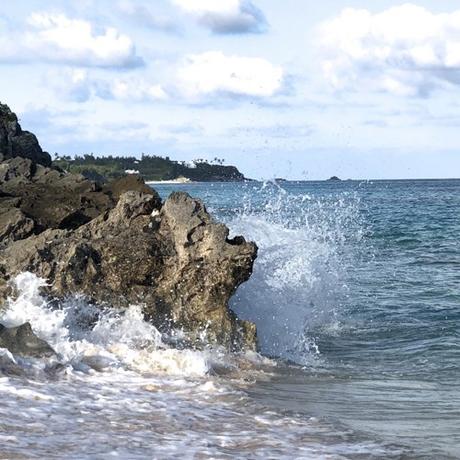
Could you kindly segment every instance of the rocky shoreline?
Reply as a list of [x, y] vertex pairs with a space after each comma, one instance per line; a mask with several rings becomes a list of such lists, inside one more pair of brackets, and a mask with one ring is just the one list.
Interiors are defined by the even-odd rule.
[[50, 300], [58, 301], [76, 295], [84, 295], [88, 301], [102, 307], [125, 308], [130, 305], [142, 305], [145, 317], [161, 331], [167, 334], [172, 329], [182, 329], [187, 345], [217, 344], [233, 351], [256, 349], [256, 325], [237, 318], [227, 304], [239, 285], [250, 277], [258, 247], [241, 237], [229, 238], [229, 229], [210, 217], [203, 203], [182, 192], [174, 192], [165, 202], [137, 176], [128, 176], [104, 185], [86, 179], [80, 175], [67, 173], [52, 165], [50, 156], [42, 150], [35, 136], [21, 129], [16, 116], [4, 105], [0, 105], [0, 308], [14, 292], [11, 283], [16, 274], [28, 271], [48, 280], [43, 292]]

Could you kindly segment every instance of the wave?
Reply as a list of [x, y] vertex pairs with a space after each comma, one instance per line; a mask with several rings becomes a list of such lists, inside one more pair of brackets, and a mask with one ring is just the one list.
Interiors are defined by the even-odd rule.
[[[58, 355], [57, 363], [49, 360], [21, 359], [12, 355], [6, 350], [0, 349], [0, 369], [6, 363], [20, 365], [23, 369], [32, 367], [36, 369], [59, 365], [69, 371], [89, 372], [110, 370], [133, 371], [139, 374], [166, 374], [171, 376], [194, 377], [201, 377], [211, 373], [224, 372], [228, 374], [233, 370], [238, 370], [240, 364], [244, 361], [244, 365], [270, 364], [256, 353], [230, 357], [222, 350], [217, 348], [202, 350], [180, 350], [169, 346], [166, 342], [174, 341], [171, 337], [164, 338], [155, 327], [144, 320], [141, 306], [134, 305], [122, 311], [112, 308], [101, 309], [89, 303], [82, 297], [73, 297], [57, 305], [41, 296], [40, 290], [47, 282], [31, 273], [22, 273], [15, 278], [14, 282], [18, 295], [15, 299], [9, 299], [6, 309], [0, 316], [0, 323], [8, 327], [15, 327], [29, 321], [35, 334], [50, 344]], [[182, 331], [173, 331], [176, 342]]]
[[258, 243], [259, 253], [251, 279], [240, 288], [232, 301], [232, 309], [243, 318], [256, 322], [258, 329], [259, 346], [264, 354], [283, 358], [304, 365], [314, 363], [320, 355], [313, 331], [319, 327], [326, 327], [332, 330], [340, 328], [340, 322], [343, 317], [343, 303], [349, 293], [347, 281], [347, 266], [356, 263], [356, 249], [364, 234], [364, 227], [360, 212], [360, 202], [356, 194], [347, 192], [337, 195], [317, 197], [292, 189], [288, 192], [276, 184], [267, 183], [260, 189], [253, 190], [246, 197], [243, 209], [227, 222], [234, 234], [242, 234]]
[[[349, 293], [346, 274], [348, 265], [356, 262], [355, 248], [365, 232], [359, 210], [360, 202], [355, 194], [347, 192], [337, 195], [317, 197], [293, 190], [288, 192], [276, 184], [268, 183], [251, 191], [245, 197], [243, 207], [226, 219], [232, 233], [244, 235], [258, 244], [259, 254], [251, 279], [239, 288], [231, 303], [232, 309], [241, 317], [255, 322], [258, 328], [259, 347], [263, 355], [286, 359], [302, 365], [313, 364], [322, 358], [314, 336], [319, 328], [339, 332], [344, 314], [344, 301]], [[73, 297], [57, 305], [48, 301], [40, 295], [40, 290], [47, 282], [29, 273], [24, 273], [15, 278], [18, 298], [9, 300], [6, 311], [0, 314], [0, 322], [9, 327], [30, 322], [35, 333], [50, 344], [58, 352], [60, 363], [80, 371], [103, 370], [110, 368], [130, 369], [140, 373], [159, 372], [175, 375], [198, 376], [241, 368], [241, 359], [267, 364], [258, 354], [232, 357], [218, 349], [194, 350], [179, 350], [169, 345], [181, 340], [181, 331], [174, 331], [170, 337], [163, 337], [153, 326], [144, 320], [141, 306], [135, 304], [125, 311], [112, 308], [102, 309], [87, 303], [83, 297]], [[9, 359], [4, 352], [2, 360]]]

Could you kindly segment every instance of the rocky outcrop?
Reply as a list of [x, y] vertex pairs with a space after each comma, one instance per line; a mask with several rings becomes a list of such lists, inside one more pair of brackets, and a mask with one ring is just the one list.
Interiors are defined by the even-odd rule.
[[18, 122], [17, 116], [5, 104], [0, 104], [0, 161], [17, 157], [32, 159], [35, 163], [47, 166], [51, 166], [51, 159], [50, 155], [42, 150], [35, 135], [27, 131], [23, 131]]
[[55, 169], [47, 168], [26, 158], [17, 157], [0, 163], [0, 245], [26, 237], [33, 233], [37, 234], [47, 229], [75, 229], [114, 207], [121, 194], [128, 190], [136, 190], [152, 196], [159, 206], [160, 199], [157, 193], [143, 183], [140, 178], [127, 179], [123, 178], [105, 186], [103, 190], [97, 183], [87, 180], [82, 176], [74, 174], [67, 174]]
[[230, 349], [255, 348], [255, 326], [240, 320], [228, 309], [228, 302], [238, 286], [250, 276], [257, 247], [241, 238], [228, 239], [228, 229], [211, 218], [202, 203], [183, 193], [173, 193], [160, 208], [154, 195], [131, 191], [123, 194], [115, 208], [75, 230], [48, 229], [40, 234], [10, 243], [0, 254], [0, 270], [12, 276], [24, 271], [30, 271], [50, 281], [49, 294], [55, 297], [64, 297], [70, 294], [84, 294], [90, 300], [101, 305], [125, 306], [142, 303], [146, 315], [161, 331], [168, 331], [171, 327], [184, 329], [191, 341], [196, 342], [201, 337], [210, 342], [222, 344]]
[[20, 326], [8, 328], [0, 324], [0, 348], [5, 348], [15, 355], [27, 357], [35, 357], [39, 358], [44, 357], [50, 357], [55, 355], [54, 350], [43, 340], [37, 337], [33, 332], [30, 323], [26, 323]]
[[46, 294], [54, 298], [61, 298], [80, 293], [98, 305], [124, 307], [133, 304], [143, 305], [146, 317], [162, 331], [167, 332], [172, 328], [184, 330], [188, 343], [218, 343], [231, 350], [256, 349], [256, 330], [253, 324], [239, 320], [227, 305], [238, 286], [250, 277], [257, 250], [256, 244], [245, 242], [243, 237], [229, 238], [229, 229], [210, 217], [203, 203], [184, 193], [173, 193], [163, 204], [157, 194], [138, 177], [132, 176], [120, 179], [103, 187], [80, 176], [45, 167], [28, 158], [16, 157], [0, 163], [0, 298], [7, 295], [9, 281], [20, 272], [29, 271], [49, 280]]

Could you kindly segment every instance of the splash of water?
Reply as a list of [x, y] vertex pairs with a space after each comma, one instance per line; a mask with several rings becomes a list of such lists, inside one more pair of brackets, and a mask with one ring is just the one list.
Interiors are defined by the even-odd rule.
[[310, 364], [320, 355], [312, 333], [315, 327], [326, 326], [332, 328], [339, 326], [343, 302], [348, 294], [346, 272], [348, 264], [353, 262], [353, 248], [363, 235], [363, 228], [359, 213], [359, 201], [356, 195], [348, 193], [320, 198], [293, 192], [288, 192], [275, 184], [267, 183], [260, 189], [253, 190], [247, 197], [243, 210], [228, 223], [233, 233], [244, 235], [258, 244], [259, 252], [252, 278], [241, 287], [232, 301], [232, 307], [239, 316], [257, 323], [259, 342], [262, 352], [271, 356], [281, 357], [302, 364]]
[[[208, 358], [205, 353], [189, 350], [181, 351], [168, 348], [162, 341], [161, 335], [152, 325], [145, 321], [140, 306], [132, 306], [126, 310], [106, 309], [102, 310], [88, 303], [82, 298], [69, 299], [57, 308], [40, 295], [40, 289], [47, 283], [31, 273], [22, 273], [15, 278], [14, 282], [19, 295], [14, 299], [9, 299], [7, 307], [0, 317], [0, 322], [10, 328], [30, 321], [33, 330], [40, 338], [48, 342], [58, 354], [60, 363], [72, 370], [87, 372], [118, 368], [143, 373], [164, 373], [172, 375], [193, 376], [204, 376], [209, 370]], [[15, 359], [5, 350], [2, 354], [4, 359]]]
[[[261, 188], [257, 186], [246, 195], [243, 208], [226, 220], [234, 234], [242, 234], [258, 243], [259, 253], [252, 278], [240, 288], [232, 301], [231, 306], [239, 316], [257, 323], [260, 349], [266, 355], [280, 357], [302, 364], [314, 363], [321, 357], [314, 337], [319, 328], [339, 329], [344, 313], [344, 301], [348, 297], [347, 267], [355, 262], [355, 249], [364, 231], [359, 210], [361, 204], [355, 194], [346, 192], [317, 197], [293, 190], [287, 191], [276, 185], [268, 183]], [[76, 367], [104, 368], [108, 366], [119, 366], [144, 372], [153, 371], [203, 375], [213, 367], [217, 356], [195, 351], [178, 351], [164, 344], [158, 331], [144, 320], [140, 306], [133, 306], [123, 312], [112, 309], [102, 311], [88, 304], [81, 298], [70, 299], [58, 308], [51, 308], [38, 292], [45, 282], [29, 274], [22, 274], [15, 280], [20, 296], [14, 301], [10, 301], [9, 309], [0, 319], [5, 325], [14, 326], [29, 321], [37, 334], [53, 346], [66, 361]]]

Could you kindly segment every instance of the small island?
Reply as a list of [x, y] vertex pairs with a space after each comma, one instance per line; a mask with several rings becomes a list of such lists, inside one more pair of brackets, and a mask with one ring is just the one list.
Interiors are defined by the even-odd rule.
[[336, 176], [333, 176], [329, 178], [328, 181], [341, 181], [341, 179], [340, 178]]

